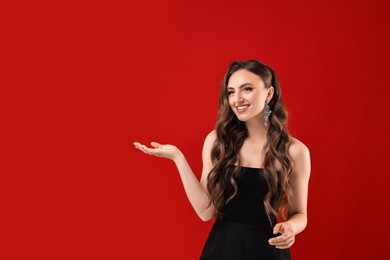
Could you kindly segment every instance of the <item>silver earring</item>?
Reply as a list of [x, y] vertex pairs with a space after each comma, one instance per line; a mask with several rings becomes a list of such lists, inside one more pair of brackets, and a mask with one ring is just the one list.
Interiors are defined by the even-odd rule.
[[268, 119], [272, 111], [271, 112], [270, 107], [267, 103], [264, 114], [264, 118], [265, 122], [264, 121], [265, 126], [268, 126]]

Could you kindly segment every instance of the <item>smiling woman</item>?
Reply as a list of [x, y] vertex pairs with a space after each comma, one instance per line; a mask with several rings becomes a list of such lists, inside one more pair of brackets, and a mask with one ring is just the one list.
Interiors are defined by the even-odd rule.
[[[266, 98], [269, 101], [272, 97], [274, 89], [271, 85], [266, 87], [264, 81], [257, 75], [246, 70], [238, 70], [236, 73], [232, 74], [229, 80], [230, 86], [227, 87], [228, 91], [228, 98], [231, 109], [235, 112], [237, 116], [240, 121], [246, 121], [252, 116], [261, 116], [261, 112], [264, 110]], [[251, 108], [248, 112], [249, 106]]]
[[203, 165], [201, 180], [198, 181], [182, 152], [175, 145], [152, 143], [152, 149], [135, 141], [134, 146], [147, 154], [170, 159], [175, 162], [188, 198], [198, 216], [204, 221], [216, 219], [204, 246], [200, 260], [221, 259], [257, 259], [282, 260], [291, 258], [289, 249], [295, 241], [296, 235], [303, 231], [307, 223], [307, 207], [308, 185], [310, 173], [310, 156], [308, 148], [301, 142], [289, 134], [287, 127], [287, 114], [281, 95], [281, 90], [277, 76], [270, 67], [256, 60], [250, 60], [246, 62], [238, 61], [231, 63], [226, 73], [221, 86], [217, 124], [215, 129], [209, 133], [205, 139], [202, 153]]

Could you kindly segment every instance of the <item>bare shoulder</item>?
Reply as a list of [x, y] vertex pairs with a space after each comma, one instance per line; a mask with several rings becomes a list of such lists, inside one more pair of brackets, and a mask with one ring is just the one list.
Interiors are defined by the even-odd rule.
[[304, 143], [297, 139], [293, 137], [291, 137], [291, 144], [289, 148], [289, 154], [291, 157], [293, 161], [293, 168], [300, 171], [301, 170], [310, 171], [310, 152], [308, 148]]
[[213, 130], [206, 136], [205, 143], [213, 145], [217, 137], [215, 128], [214, 130]]
[[209, 167], [211, 162], [211, 151], [214, 145], [216, 138], [217, 140], [216, 131], [214, 130], [212, 130], [206, 137], [204, 142], [202, 154], [203, 162], [203, 164], [206, 164], [206, 167]]
[[308, 154], [310, 154], [310, 152], [308, 148], [304, 143], [297, 139], [293, 137], [291, 137], [291, 144], [289, 150], [290, 156], [294, 158], [292, 159], [299, 159], [299, 157], [304, 156]]

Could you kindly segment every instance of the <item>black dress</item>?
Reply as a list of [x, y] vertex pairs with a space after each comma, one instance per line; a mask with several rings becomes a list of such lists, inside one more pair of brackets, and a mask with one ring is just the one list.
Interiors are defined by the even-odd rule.
[[244, 167], [240, 167], [240, 174], [235, 179], [238, 187], [238, 191], [234, 198], [225, 206], [223, 210], [224, 216], [220, 219], [215, 220], [214, 224], [205, 243], [200, 260], [291, 260], [290, 249], [278, 249], [268, 243], [269, 238], [279, 235], [273, 235], [273, 228], [270, 224], [263, 204], [263, 199], [266, 194], [267, 186], [263, 177], [263, 169]]

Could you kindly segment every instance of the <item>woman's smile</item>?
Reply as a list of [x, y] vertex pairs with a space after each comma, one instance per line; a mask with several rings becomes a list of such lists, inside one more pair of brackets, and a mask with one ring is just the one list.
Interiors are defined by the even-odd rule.
[[236, 107], [238, 113], [242, 113], [246, 111], [249, 107], [251, 105], [241, 105]]

